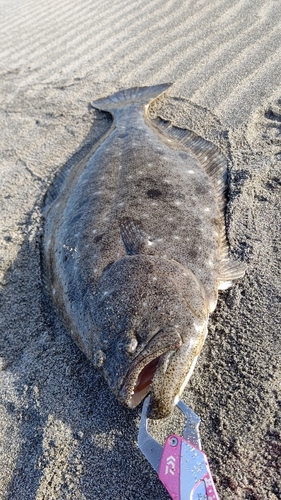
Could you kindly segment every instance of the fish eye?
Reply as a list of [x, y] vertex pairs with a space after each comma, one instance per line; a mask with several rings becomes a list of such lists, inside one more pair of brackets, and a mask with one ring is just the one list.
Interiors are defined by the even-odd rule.
[[138, 345], [138, 342], [136, 338], [134, 336], [130, 341], [128, 345], [126, 346], [126, 350], [128, 354], [133, 354], [135, 352]]

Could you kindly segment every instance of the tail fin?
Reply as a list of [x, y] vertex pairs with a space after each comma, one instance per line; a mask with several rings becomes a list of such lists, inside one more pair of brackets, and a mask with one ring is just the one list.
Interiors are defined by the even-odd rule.
[[148, 87], [136, 87], [124, 90], [119, 91], [110, 96], [92, 102], [92, 106], [100, 110], [109, 112], [127, 105], [138, 103], [148, 104], [152, 100], [166, 91], [173, 83], [166, 83]]

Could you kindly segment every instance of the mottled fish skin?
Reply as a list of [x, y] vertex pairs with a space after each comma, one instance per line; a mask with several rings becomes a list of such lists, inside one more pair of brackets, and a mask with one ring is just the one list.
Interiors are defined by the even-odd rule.
[[111, 129], [85, 160], [73, 168], [55, 201], [45, 209], [46, 218], [43, 248], [45, 272], [55, 306], [74, 339], [92, 362], [102, 370], [111, 389], [121, 401], [131, 407], [137, 405], [150, 389], [152, 394], [150, 417], [163, 418], [171, 412], [190, 376], [206, 336], [208, 316], [216, 306], [218, 289], [244, 273], [244, 266], [228, 261], [223, 214], [223, 195], [226, 161], [213, 145], [160, 120], [150, 121], [146, 112], [149, 102], [169, 88], [169, 83], [157, 86], [129, 89], [93, 103], [99, 109], [109, 111], [114, 117]]

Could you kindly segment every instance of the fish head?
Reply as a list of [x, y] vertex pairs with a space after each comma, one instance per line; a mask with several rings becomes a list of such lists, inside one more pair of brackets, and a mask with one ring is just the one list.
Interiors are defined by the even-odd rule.
[[101, 367], [111, 389], [124, 404], [131, 408], [136, 407], [151, 390], [150, 417], [161, 418], [170, 414], [187, 382], [189, 375], [193, 368], [205, 338], [207, 322], [206, 303], [203, 292], [194, 276], [176, 263], [152, 256], [136, 255], [123, 257], [105, 270], [99, 281], [94, 303], [93, 315], [98, 335], [95, 344], [94, 360]]

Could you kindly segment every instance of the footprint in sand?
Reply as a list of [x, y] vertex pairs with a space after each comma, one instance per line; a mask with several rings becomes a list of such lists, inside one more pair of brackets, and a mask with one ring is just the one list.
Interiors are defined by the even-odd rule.
[[265, 155], [274, 155], [277, 160], [281, 161], [281, 99], [277, 99], [264, 108], [259, 110], [253, 117], [248, 129], [248, 138], [249, 142], [254, 149], [262, 149]]

